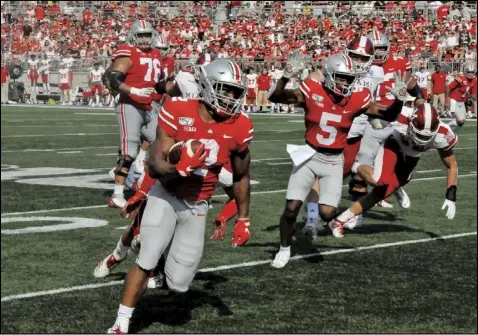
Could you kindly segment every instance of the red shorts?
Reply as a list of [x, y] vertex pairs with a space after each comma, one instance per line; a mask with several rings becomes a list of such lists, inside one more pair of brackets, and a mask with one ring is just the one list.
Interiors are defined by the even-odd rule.
[[428, 100], [428, 93], [426, 88], [422, 87], [420, 88], [425, 100]]
[[70, 85], [67, 83], [60, 83], [59, 86], [60, 90], [68, 90], [70, 89]]
[[83, 97], [88, 98], [93, 96], [93, 90], [85, 90], [87, 91], [83, 91], [82, 94]]
[[37, 81], [39, 77], [39, 75], [37, 71], [30, 71], [29, 76], [30, 80], [33, 81]]
[[412, 172], [418, 162], [419, 158], [414, 157], [404, 156], [397, 142], [392, 137], [385, 142], [384, 146], [380, 148], [377, 154], [374, 166], [374, 171], [373, 176], [374, 178], [380, 186], [387, 186], [385, 198], [391, 195], [396, 190], [407, 183]]
[[256, 93], [254, 88], [247, 88], [247, 99], [255, 99], [256, 97]]
[[93, 84], [91, 90], [93, 94], [97, 94], [95, 93], [101, 94], [103, 90], [103, 85], [101, 84]]
[[41, 77], [43, 83], [48, 83], [49, 81], [49, 75], [47, 74], [42, 74]]

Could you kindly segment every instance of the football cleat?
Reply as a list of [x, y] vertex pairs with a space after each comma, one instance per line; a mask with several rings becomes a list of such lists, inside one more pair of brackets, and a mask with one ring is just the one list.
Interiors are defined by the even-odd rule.
[[123, 194], [113, 194], [110, 199], [108, 205], [110, 207], [114, 207], [123, 208], [127, 203], [126, 199], [125, 199]]
[[334, 237], [339, 238], [343, 238], [344, 236], [344, 223], [335, 219], [329, 222], [329, 228], [330, 228], [332, 232]]
[[94, 271], [94, 277], [99, 278], [103, 278], [109, 275], [112, 269], [113, 269], [119, 264], [126, 258], [126, 254], [124, 258], [120, 259], [119, 260], [115, 258], [113, 254], [110, 254], [98, 264]]
[[127, 334], [128, 332], [129, 325], [125, 325], [124, 323], [126, 322], [120, 322], [117, 320], [113, 326], [114, 327], [109, 328], [107, 332], [109, 334]]
[[309, 223], [302, 229], [302, 233], [307, 239], [311, 241], [315, 241], [318, 237], [317, 235], [317, 231], [315, 222], [309, 224]]
[[344, 228], [351, 230], [355, 229], [353, 228], [358, 228], [362, 226], [363, 220], [363, 216], [364, 215], [360, 214], [358, 215], [344, 223]]
[[276, 255], [274, 260], [271, 262], [271, 266], [275, 268], [283, 268], [287, 264], [290, 259], [290, 250], [284, 251], [286, 250], [280, 250]]
[[376, 205], [376, 206], [384, 208], [393, 208], [393, 205], [389, 203], [385, 200], [383, 200], [379, 201]]
[[411, 204], [410, 199], [407, 194], [404, 190], [403, 187], [401, 187], [394, 192], [396, 193], [394, 193], [401, 208], [406, 209], [410, 208]]
[[151, 289], [159, 288], [163, 288], [165, 283], [165, 277], [163, 273], [159, 272], [156, 276], [152, 273], [148, 280], [147, 287]]

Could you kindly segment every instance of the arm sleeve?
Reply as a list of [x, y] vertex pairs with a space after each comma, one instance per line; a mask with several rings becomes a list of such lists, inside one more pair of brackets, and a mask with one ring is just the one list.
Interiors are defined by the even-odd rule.
[[177, 122], [176, 118], [174, 114], [174, 102], [170, 99], [162, 106], [158, 114], [158, 126], [167, 133], [170, 137], [175, 137], [178, 129]]

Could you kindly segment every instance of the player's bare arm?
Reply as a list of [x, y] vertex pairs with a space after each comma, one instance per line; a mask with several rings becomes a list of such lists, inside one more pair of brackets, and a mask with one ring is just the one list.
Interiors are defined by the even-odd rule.
[[250, 187], [250, 172], [249, 174], [251, 158], [249, 148], [244, 151], [239, 153], [235, 153], [231, 158], [232, 167], [233, 173], [233, 190], [238, 208], [238, 218], [249, 218]]
[[149, 154], [148, 163], [149, 172], [151, 177], [162, 180], [166, 180], [174, 178], [179, 176], [179, 175], [174, 165], [167, 162], [167, 157], [169, 152], [171, 148], [176, 142], [175, 140], [158, 126], [157, 129], [157, 136], [155, 141], [151, 144]]
[[375, 103], [373, 103], [366, 109], [362, 112], [368, 116], [382, 119], [386, 121], [392, 122], [396, 120], [401, 111], [403, 107], [403, 102], [397, 99], [389, 106], [386, 106]]
[[458, 168], [453, 149], [451, 149], [446, 151], [442, 150], [438, 150], [441, 159], [443, 163], [447, 168], [447, 188], [454, 186], [456, 187], [457, 181], [458, 172]]
[[275, 89], [269, 97], [269, 100], [274, 103], [293, 104], [301, 104], [305, 102], [303, 94], [299, 89], [284, 89], [290, 79], [282, 77], [277, 82]]

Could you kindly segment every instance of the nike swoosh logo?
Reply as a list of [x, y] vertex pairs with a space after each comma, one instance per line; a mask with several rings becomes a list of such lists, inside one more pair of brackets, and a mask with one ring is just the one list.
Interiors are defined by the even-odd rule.
[[394, 68], [390, 68], [389, 71], [391, 71], [396, 70]]
[[233, 136], [225, 135], [222, 136], [226, 139], [230, 139], [234, 137]]

